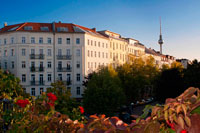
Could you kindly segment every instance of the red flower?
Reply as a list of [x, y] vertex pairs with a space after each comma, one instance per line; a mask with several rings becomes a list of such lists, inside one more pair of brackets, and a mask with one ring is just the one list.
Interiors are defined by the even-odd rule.
[[186, 131], [185, 129], [180, 132], [181, 133], [187, 133], [187, 129]]
[[56, 94], [55, 96], [53, 93], [48, 93], [47, 95], [49, 99], [50, 100], [54, 102], [57, 100]]
[[171, 129], [175, 131], [174, 123], [170, 123], [168, 120], [167, 123], [171, 128]]
[[21, 99], [17, 100], [16, 104], [21, 107], [24, 108], [27, 104], [31, 104], [30, 103], [27, 99], [24, 100]]
[[48, 104], [52, 107], [54, 107], [54, 103], [53, 102], [49, 102], [46, 104]]
[[79, 106], [79, 108], [82, 115], [84, 112], [84, 108], [81, 106]]

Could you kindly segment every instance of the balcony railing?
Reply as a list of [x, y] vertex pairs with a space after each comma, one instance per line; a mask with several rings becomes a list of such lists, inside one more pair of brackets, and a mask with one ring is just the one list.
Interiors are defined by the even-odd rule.
[[31, 81], [31, 85], [45, 85], [45, 81]]
[[71, 60], [71, 55], [57, 55], [57, 59], [60, 60]]
[[30, 59], [44, 59], [44, 54], [30, 54]]
[[57, 71], [58, 72], [71, 72], [72, 70], [72, 68], [70, 67], [63, 67], [59, 68], [58, 66]]
[[63, 81], [65, 85], [71, 85], [72, 84], [72, 80], [66, 80], [68, 81]]
[[33, 72], [44, 72], [44, 67], [30, 67], [30, 71]]

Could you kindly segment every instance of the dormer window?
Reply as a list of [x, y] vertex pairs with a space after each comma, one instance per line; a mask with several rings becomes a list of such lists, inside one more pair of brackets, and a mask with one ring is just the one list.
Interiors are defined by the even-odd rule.
[[33, 27], [31, 26], [26, 26], [25, 25], [24, 30], [33, 30]]
[[68, 32], [68, 28], [66, 27], [57, 27], [57, 31], [60, 32]]
[[49, 28], [47, 27], [40, 27], [40, 30], [43, 31], [49, 31]]

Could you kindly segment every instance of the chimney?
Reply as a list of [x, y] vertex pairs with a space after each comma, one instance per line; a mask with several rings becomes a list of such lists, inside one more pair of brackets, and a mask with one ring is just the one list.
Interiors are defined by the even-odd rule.
[[62, 21], [57, 22], [60, 24], [61, 22]]
[[4, 22], [4, 27], [8, 26], [7, 25], [7, 22]]
[[96, 28], [92, 28], [92, 31], [93, 29], [96, 33]]

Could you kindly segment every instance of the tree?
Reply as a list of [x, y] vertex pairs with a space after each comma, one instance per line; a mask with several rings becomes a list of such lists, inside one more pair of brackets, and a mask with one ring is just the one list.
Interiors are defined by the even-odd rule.
[[186, 86], [185, 88], [191, 87], [191, 86], [195, 87], [200, 88], [200, 62], [196, 61], [198, 60], [193, 60], [191, 64], [188, 64], [188, 66], [186, 70], [184, 70], [184, 78], [185, 86]]
[[70, 96], [71, 96], [70, 90], [67, 90], [67, 89], [63, 82], [62, 81], [58, 81], [56, 82], [51, 84], [52, 87], [47, 89], [47, 93], [51, 92], [55, 94], [56, 95], [58, 99], [57, 98], [57, 103], [55, 107], [55, 110], [61, 113], [66, 114], [69, 116], [72, 116], [72, 112], [73, 108], [76, 108], [80, 105], [76, 102], [76, 100], [71, 98]]
[[100, 69], [98, 72], [94, 72], [91, 78], [92, 79], [89, 79], [87, 84], [87, 88], [84, 93], [83, 100], [83, 102], [86, 112], [90, 114], [96, 114], [94, 113], [101, 114], [105, 114], [109, 116], [113, 115], [117, 110], [124, 102], [125, 100], [125, 96], [123, 91], [121, 87], [121, 83], [119, 78], [117, 77], [117, 73], [111, 68], [109, 67], [108, 67]]
[[181, 94], [184, 90], [183, 85], [184, 87], [183, 80], [183, 72], [178, 68], [173, 68], [169, 69], [163, 70], [159, 78], [158, 79], [156, 90], [156, 97], [160, 102], [164, 102], [166, 98], [175, 98], [176, 96]]
[[19, 96], [19, 95], [24, 96], [28, 96], [28, 94], [24, 93], [24, 89], [23, 91], [21, 84], [20, 86], [20, 82], [19, 78], [15, 77], [14, 75], [9, 73], [8, 71], [4, 71], [0, 70], [0, 96], [4, 95], [5, 94], [13, 98]]
[[152, 90], [150, 90], [154, 84], [156, 78], [159, 73], [159, 69], [158, 68], [155, 64], [155, 62], [154, 58], [150, 56], [144, 60], [141, 58], [135, 58], [129, 65], [128, 63], [121, 66], [116, 69], [116, 70], [118, 73], [118, 75], [122, 83], [122, 87], [125, 93], [127, 100], [127, 102], [128, 104], [137, 100], [139, 100], [147, 96]]

